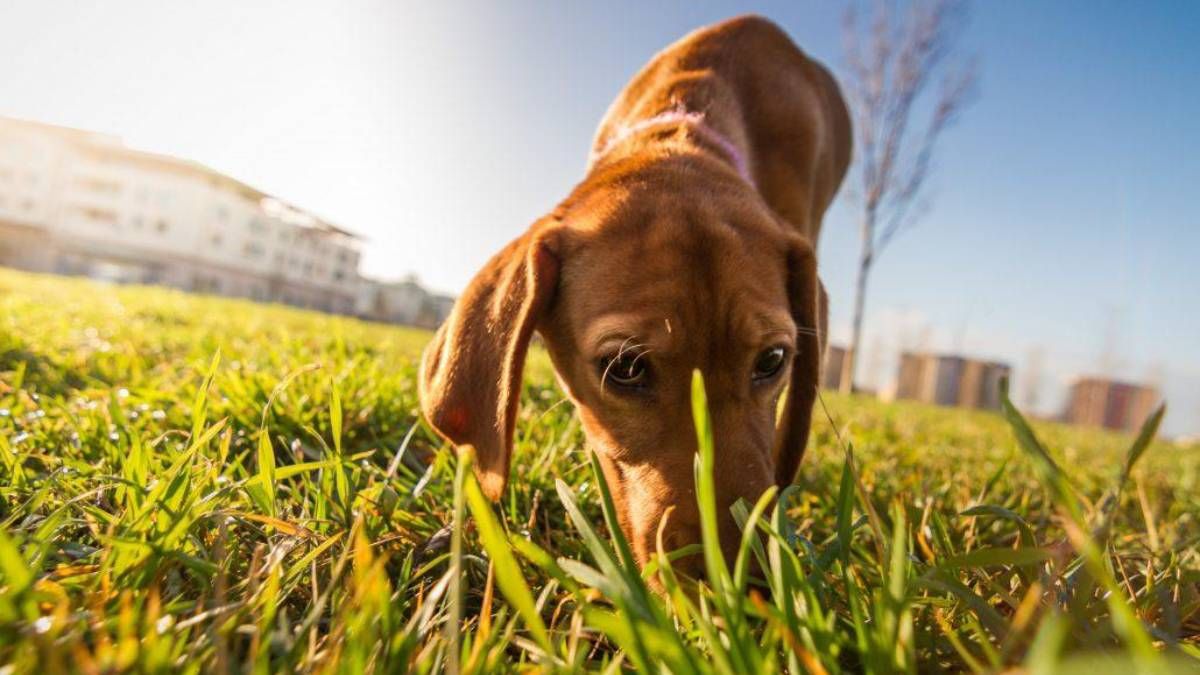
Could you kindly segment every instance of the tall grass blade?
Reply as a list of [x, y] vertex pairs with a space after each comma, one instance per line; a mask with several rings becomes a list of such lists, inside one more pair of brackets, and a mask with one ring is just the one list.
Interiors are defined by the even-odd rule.
[[548, 658], [552, 658], [556, 655], [547, 629], [537, 609], [533, 595], [522, 576], [521, 569], [514, 556], [504, 532], [492, 510], [491, 504], [483, 494], [472, 474], [466, 473], [464, 483], [466, 502], [476, 523], [481, 543], [495, 563], [496, 582], [506, 599], [520, 615], [536, 641]]
[[692, 377], [691, 400], [693, 420], [698, 446], [696, 469], [697, 502], [699, 507], [703, 552], [708, 578], [719, 597], [728, 597], [733, 590], [729, 571], [722, 552], [720, 543], [715, 484], [713, 474], [715, 460], [713, 434], [703, 377], [699, 370], [695, 370]]
[[192, 417], [191, 438], [195, 439], [199, 436], [206, 423], [206, 414], [209, 390], [215, 377], [221, 358], [221, 353], [219, 348], [214, 354], [198, 391], [194, 399], [192, 409]]
[[336, 382], [333, 378], [330, 378], [331, 399], [330, 408], [330, 418], [332, 437], [335, 451], [338, 456], [342, 456], [342, 438], [343, 412], [340, 392]]
[[447, 670], [452, 673], [459, 673], [459, 657], [460, 653], [459, 628], [462, 618], [463, 592], [463, 553], [464, 521], [466, 514], [467, 484], [474, 455], [469, 451], [461, 451], [458, 456], [454, 480], [453, 503], [451, 530], [448, 601], [448, 615], [445, 627], [445, 638], [447, 645]]
[[263, 428], [258, 435], [257, 452], [259, 484], [265, 496], [264, 503], [268, 515], [274, 517], [276, 513], [276, 464], [274, 451], [271, 445], [269, 434]]

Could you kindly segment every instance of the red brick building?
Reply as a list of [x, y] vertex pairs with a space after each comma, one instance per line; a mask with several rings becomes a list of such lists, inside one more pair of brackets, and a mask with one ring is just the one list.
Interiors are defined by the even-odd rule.
[[1098, 426], [1120, 431], [1135, 431], [1145, 422], [1160, 399], [1158, 390], [1147, 386], [1095, 377], [1086, 377], [1078, 380], [1072, 385], [1064, 417], [1065, 421], [1075, 424]]

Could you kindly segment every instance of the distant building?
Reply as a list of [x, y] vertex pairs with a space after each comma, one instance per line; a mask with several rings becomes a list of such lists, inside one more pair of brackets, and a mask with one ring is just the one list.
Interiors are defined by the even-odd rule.
[[839, 346], [827, 345], [824, 361], [824, 369], [822, 373], [822, 387], [828, 389], [835, 390], [839, 389], [844, 370], [849, 367], [849, 361], [847, 357], [847, 349]]
[[187, 290], [278, 302], [336, 313], [353, 313], [362, 281], [358, 271], [360, 254], [357, 236], [223, 174], [193, 162], [131, 149], [114, 137], [48, 125], [0, 118], [0, 264], [33, 271], [85, 276], [117, 282], [160, 284]]
[[435, 327], [441, 324], [449, 315], [454, 306], [456, 298], [449, 296], [430, 293], [427, 297], [416, 325], [428, 327]]
[[421, 286], [414, 277], [410, 277], [397, 282], [384, 282], [373, 280], [363, 280], [357, 297], [355, 314], [371, 320], [430, 328], [435, 328], [447, 317], [454, 303], [454, 298], [431, 293]]
[[905, 352], [901, 354], [896, 386], [895, 397], [940, 405], [993, 410], [1000, 409], [999, 385], [1001, 380], [1009, 375], [1011, 370], [1007, 364], [968, 358], [963, 356]]
[[1071, 387], [1064, 418], [1068, 423], [1103, 427], [1115, 430], [1132, 431], [1139, 429], [1149, 416], [1160, 399], [1159, 392], [1151, 387], [1096, 377], [1079, 378]]

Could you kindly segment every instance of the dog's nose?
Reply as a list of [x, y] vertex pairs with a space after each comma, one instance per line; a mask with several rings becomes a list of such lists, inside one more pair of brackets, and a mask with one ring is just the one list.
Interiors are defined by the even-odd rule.
[[[669, 554], [687, 546], [701, 543], [701, 534], [698, 526], [682, 524], [671, 528], [663, 535], [663, 551]], [[697, 579], [702, 578], [704, 571], [704, 562], [702, 554], [698, 551], [675, 559], [671, 563], [672, 569], [678, 574], [682, 574]]]
[[[703, 542], [699, 524], [682, 522], [678, 524], [668, 524], [668, 529], [663, 533], [662, 542], [665, 553], [670, 553], [691, 545], [699, 545]], [[742, 533], [731, 516], [721, 522], [719, 526], [720, 542], [723, 556], [727, 565], [732, 569], [735, 562]], [[692, 553], [674, 559], [671, 564], [675, 572], [681, 573], [696, 579], [703, 579], [705, 575], [705, 562], [703, 553], [698, 550]], [[650, 546], [648, 550], [657, 551], [657, 541]], [[757, 570], [757, 566], [752, 566], [752, 570]], [[752, 557], [751, 564], [755, 562]]]
[[670, 528], [663, 536], [663, 545], [668, 553], [691, 544], [695, 544], [700, 542], [700, 533], [699, 528], [689, 525], [681, 525]]

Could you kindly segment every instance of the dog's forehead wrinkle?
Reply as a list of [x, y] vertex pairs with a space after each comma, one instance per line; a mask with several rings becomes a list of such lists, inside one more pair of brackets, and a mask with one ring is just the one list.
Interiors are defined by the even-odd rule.
[[672, 323], [671, 318], [658, 313], [621, 313], [602, 315], [591, 322], [584, 332], [583, 349], [593, 351], [606, 351], [615, 349], [621, 352], [635, 352], [643, 354], [653, 351], [671, 351], [673, 344], [674, 333], [666, 328]]
[[646, 277], [639, 277], [637, 284], [615, 288], [604, 297], [585, 297], [579, 315], [584, 321], [580, 348], [587, 350], [612, 350], [625, 344], [640, 344], [659, 351], [684, 353], [693, 358], [696, 366], [711, 367], [751, 349], [756, 349], [771, 341], [794, 342], [796, 327], [788, 307], [783, 270], [748, 270], [747, 260], [750, 256], [738, 247], [701, 246], [696, 247], [694, 255], [666, 252], [652, 261], [658, 280], [641, 283]]

